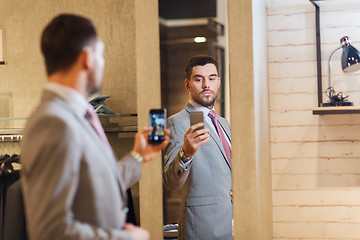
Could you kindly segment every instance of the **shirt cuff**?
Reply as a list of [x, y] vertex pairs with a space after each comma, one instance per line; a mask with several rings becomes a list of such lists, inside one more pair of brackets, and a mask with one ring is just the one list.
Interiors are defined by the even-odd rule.
[[179, 162], [180, 166], [183, 170], [187, 170], [189, 166], [192, 162], [193, 158], [191, 156], [191, 159], [185, 163], [183, 162], [181, 158], [179, 158]]
[[130, 155], [134, 158], [140, 163], [143, 161], [143, 157], [138, 153], [134, 151], [132, 151], [131, 150]]

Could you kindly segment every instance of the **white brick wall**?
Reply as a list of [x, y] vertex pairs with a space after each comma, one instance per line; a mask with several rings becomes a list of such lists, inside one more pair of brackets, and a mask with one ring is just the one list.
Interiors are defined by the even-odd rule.
[[[268, 39], [271, 142], [272, 179], [273, 187], [273, 221], [274, 239], [282, 240], [287, 239], [360, 239], [360, 115], [312, 115], [312, 109], [317, 107], [317, 87], [315, 29], [315, 10], [312, 4], [306, 0], [268, 0]], [[360, 50], [360, 1], [336, 0], [321, 3], [321, 33], [323, 88], [327, 87], [328, 70], [327, 61], [332, 51], [340, 45], [339, 41], [342, 36], [350, 36], [353, 45]], [[339, 62], [341, 50], [332, 57], [332, 78], [335, 86], [351, 95], [351, 100], [360, 107], [360, 73], [345, 74], [341, 71]]]

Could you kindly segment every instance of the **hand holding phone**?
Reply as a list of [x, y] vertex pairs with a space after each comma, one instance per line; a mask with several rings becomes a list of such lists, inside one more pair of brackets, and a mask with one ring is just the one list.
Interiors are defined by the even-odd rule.
[[[202, 111], [192, 111], [194, 112], [190, 112], [190, 124], [191, 126], [185, 134], [184, 137], [184, 143], [182, 147], [183, 151], [183, 155], [186, 157], [190, 157], [196, 153], [200, 146], [201, 146], [210, 140], [209, 129], [205, 128], [204, 127], [204, 115]], [[202, 127], [195, 129], [194, 125], [199, 124], [199, 123], [203, 123]]]
[[149, 113], [149, 126], [153, 128], [151, 132], [149, 132], [149, 136], [148, 141], [151, 144], [159, 144], [163, 142], [165, 137], [166, 121], [166, 109], [151, 109]]
[[[190, 125], [192, 126], [196, 124], [202, 122], [203, 124], [204, 120], [203, 113], [202, 111], [192, 111], [194, 112], [190, 112]], [[200, 127], [202, 128], [198, 128], [198, 129], [202, 129], [205, 127]]]

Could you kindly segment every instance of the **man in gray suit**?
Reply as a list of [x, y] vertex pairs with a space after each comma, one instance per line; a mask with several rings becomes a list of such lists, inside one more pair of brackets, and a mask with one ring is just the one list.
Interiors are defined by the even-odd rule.
[[[189, 102], [186, 108], [168, 119], [168, 126], [171, 131], [170, 142], [165, 151], [165, 164], [163, 172], [163, 181], [166, 188], [171, 189], [182, 188], [182, 195], [180, 219], [179, 239], [213, 240], [217, 239], [226, 240], [232, 239], [231, 159], [231, 149], [230, 126], [228, 122], [214, 112], [214, 103], [220, 87], [220, 79], [218, 75], [218, 65], [215, 59], [209, 56], [193, 56], [185, 66], [185, 87], [189, 94]], [[202, 111], [204, 116], [204, 123], [200, 123], [190, 126], [190, 115], [191, 111]]]
[[104, 46], [97, 34], [95, 27], [89, 19], [78, 15], [64, 14], [53, 19], [44, 30], [41, 39], [41, 49], [45, 59], [48, 80], [40, 103], [29, 119], [25, 128], [22, 146], [22, 165], [21, 180], [27, 224], [27, 229], [30, 240], [85, 239], [150, 239], [147, 231], [133, 225], [124, 223], [127, 211], [126, 198], [126, 190], [141, 178], [141, 162], [148, 162], [168, 143], [169, 137], [160, 145], [149, 145], [147, 141], [148, 132], [153, 128], [144, 128], [136, 134], [133, 151], [117, 162], [96, 114], [86, 100], [89, 95], [99, 91], [102, 81], [104, 62], [103, 54]]

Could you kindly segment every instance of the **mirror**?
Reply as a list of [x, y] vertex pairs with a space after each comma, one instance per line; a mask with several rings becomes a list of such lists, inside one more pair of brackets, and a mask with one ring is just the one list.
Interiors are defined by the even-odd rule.
[[[136, 66], [135, 19], [134, 1], [130, 0], [122, 1], [112, 0], [105, 3], [98, 1], [79, 1], [69, 0], [50, 1], [46, 3], [40, 3], [34, 0], [19, 3], [12, 1], [0, 0], [0, 40], [0, 46], [4, 46], [0, 54], [0, 61], [5, 60], [7, 64], [0, 64], [1, 85], [0, 96], [0, 129], [23, 129], [27, 118], [39, 102], [46, 79], [45, 69], [40, 49], [40, 35], [46, 23], [55, 16], [61, 13], [74, 13], [88, 16], [95, 24], [99, 34], [106, 45], [105, 56], [106, 62], [104, 72], [104, 79], [102, 90], [104, 94], [112, 97], [104, 102], [121, 117], [116, 118], [104, 118], [103, 124], [108, 126], [108, 138], [116, 154], [120, 157], [126, 154], [132, 149], [134, 132], [133, 128], [125, 129], [120, 127], [136, 127], [137, 123], [136, 115], [137, 111], [137, 92]], [[138, 189], [135, 189], [134, 200], [135, 209], [139, 210]], [[139, 213], [135, 221], [139, 222]]]
[[[161, 79], [162, 107], [167, 108], [168, 112], [168, 117], [184, 109], [189, 100], [188, 92], [185, 90], [184, 83], [185, 76], [184, 69], [186, 62], [194, 55], [209, 55], [214, 57], [218, 61], [219, 67], [219, 75], [221, 79], [221, 85], [219, 93], [215, 103], [215, 107], [217, 114], [225, 118], [230, 122], [229, 106], [228, 55], [228, 41], [226, 25], [227, 23], [227, 1], [218, 1], [214, 0], [208, 1], [173, 1], [159, 0], [160, 47], [161, 69]], [[181, 209], [181, 201], [182, 189], [170, 190], [164, 187], [164, 199], [163, 203], [164, 215], [164, 225], [178, 223]]]
[[[136, 46], [134, 32], [135, 24], [133, 15], [134, 1], [118, 1], [112, 0], [104, 4], [93, 0], [90, 4], [84, 4], [84, 1], [60, 1], [56, 3], [40, 4], [34, 9], [35, 1], [22, 2], [20, 5], [13, 1], [0, 0], [0, 25], [6, 29], [6, 34], [2, 33], [6, 47], [3, 51], [7, 65], [0, 65], [1, 76], [4, 81], [0, 95], [0, 102], [2, 106], [0, 117], [7, 118], [26, 118], [36, 106], [41, 95], [41, 91], [46, 79], [44, 66], [39, 46], [39, 36], [46, 22], [52, 17], [61, 12], [73, 12], [86, 15], [94, 21], [107, 47], [105, 54], [106, 62], [103, 92], [112, 97], [107, 103], [111, 109], [125, 117], [118, 121], [114, 119], [109, 119], [109, 124], [122, 125], [133, 125], [136, 120], [133, 115], [137, 112], [136, 77], [133, 72], [137, 72], [135, 52]], [[183, 24], [177, 25], [183, 20], [166, 19], [167, 23], [160, 25], [175, 30], [182, 29], [182, 32], [172, 31], [173, 37], [169, 35], [161, 35], [161, 51], [164, 47], [169, 50], [165, 60], [170, 60], [162, 74], [167, 74], [167, 79], [176, 85], [163, 101], [172, 104], [167, 106], [170, 115], [183, 108], [188, 99], [183, 83], [183, 69], [186, 62], [191, 55], [203, 53], [215, 56], [220, 63], [220, 71], [222, 82], [222, 91], [216, 103], [216, 109], [219, 114], [228, 118], [229, 114], [228, 73], [228, 66], [226, 18], [227, 1], [203, 0], [195, 0], [191, 1], [179, 1], [180, 5], [175, 12], [168, 13], [178, 19], [178, 14], [189, 12], [191, 27], [196, 34], [191, 34]], [[132, 133], [121, 133], [114, 132], [109, 135], [109, 140], [116, 145], [119, 157], [132, 147]], [[177, 221], [176, 217], [178, 213], [175, 205], [165, 205], [164, 223]], [[177, 52], [184, 58], [172, 62], [173, 47], [178, 45], [184, 47]], [[194, 43], [193, 37], [207, 37], [207, 42]], [[13, 127], [22, 128], [26, 120], [21, 123], [8, 126], [6, 121], [4, 128]], [[134, 195], [134, 201], [135, 209], [139, 209], [138, 195]], [[211, 9], [211, 14], [207, 16], [199, 10]], [[220, 36], [221, 25], [224, 25], [224, 36]], [[177, 43], [179, 37], [185, 37], [185, 42]], [[218, 25], [208, 21], [208, 17], [219, 23]], [[183, 51], [189, 48], [193, 49], [193, 53]], [[200, 8], [200, 4], [206, 4], [206, 8]], [[19, 40], [26, 39], [26, 44]], [[208, 25], [212, 26], [212, 30], [208, 29]], [[136, 213], [137, 221], [140, 214]], [[33, 9], [30, 15], [28, 9]], [[160, 5], [167, 1], [160, 1]], [[192, 43], [185, 43], [190, 39]], [[176, 197], [178, 193], [172, 193]], [[162, 62], [164, 61], [162, 53]]]

